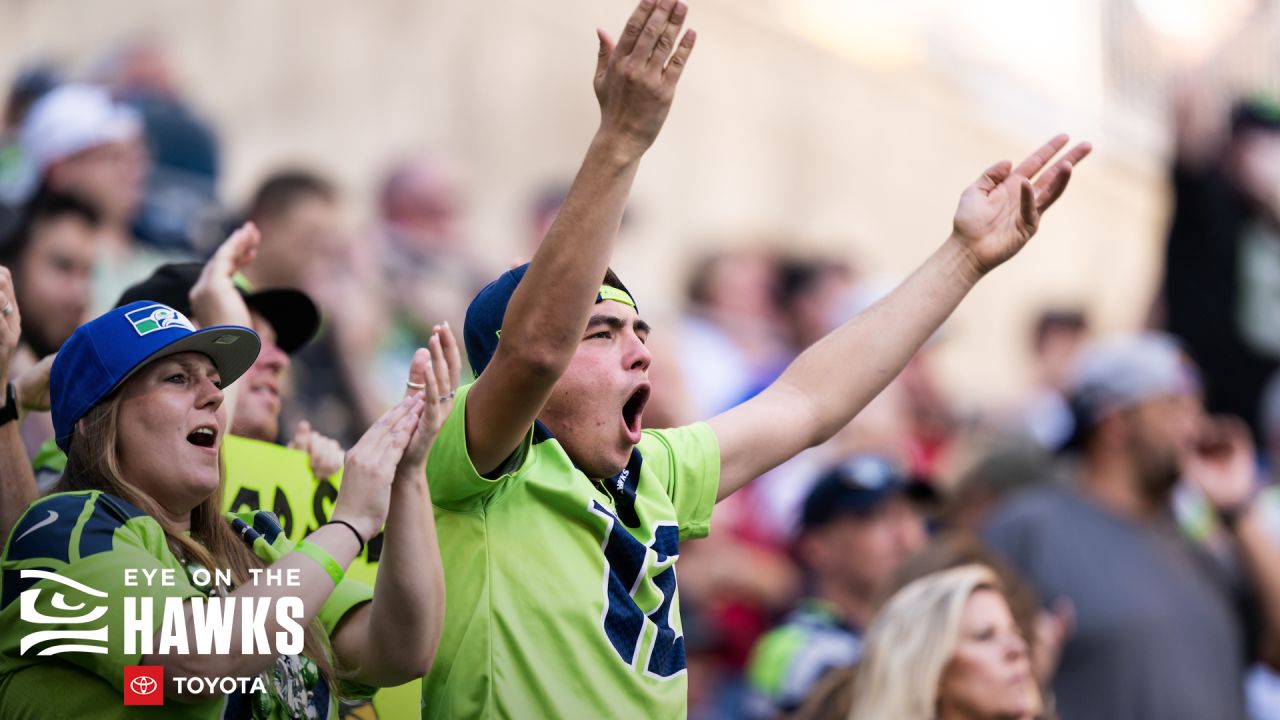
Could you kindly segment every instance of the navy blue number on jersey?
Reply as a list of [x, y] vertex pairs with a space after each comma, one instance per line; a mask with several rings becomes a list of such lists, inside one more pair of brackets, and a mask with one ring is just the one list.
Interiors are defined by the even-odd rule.
[[[653, 545], [645, 546], [621, 525], [617, 517], [593, 499], [591, 511], [608, 520], [608, 529], [603, 548], [608, 567], [606, 609], [603, 620], [604, 631], [621, 658], [631, 666], [643, 661], [647, 673], [659, 677], [672, 677], [686, 668], [685, 641], [670, 624], [677, 584], [674, 564], [678, 554], [678, 528], [674, 525], [660, 525], [655, 529]], [[647, 579], [646, 569], [648, 565], [665, 568], [652, 577], [651, 581], [663, 598], [658, 607], [646, 614], [633, 597]], [[647, 661], [637, 656], [646, 623], [653, 623], [657, 629]], [[655, 556], [651, 564], [646, 562], [651, 549]]]

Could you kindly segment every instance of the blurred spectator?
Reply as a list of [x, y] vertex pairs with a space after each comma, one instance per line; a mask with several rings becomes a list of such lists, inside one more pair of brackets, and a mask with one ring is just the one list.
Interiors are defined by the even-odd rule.
[[[976, 564], [990, 568], [999, 579], [1012, 615], [1022, 637], [1026, 640], [1033, 673], [1040, 684], [1044, 697], [1044, 686], [1052, 676], [1062, 644], [1071, 622], [1069, 606], [1053, 613], [1043, 610], [1033, 589], [1004, 562], [974, 538], [956, 534], [951, 534], [933, 542], [903, 564], [881, 602], [911, 583], [947, 569]], [[790, 716], [792, 720], [828, 718], [847, 720], [852, 706], [857, 672], [856, 666], [827, 673], [805, 700], [800, 709]], [[1055, 717], [1050, 701], [1046, 698], [1043, 718]]]
[[933, 497], [932, 487], [909, 478], [902, 470], [880, 456], [855, 456], [828, 470], [806, 498], [796, 550], [801, 564], [810, 575], [811, 593], [782, 625], [768, 633], [754, 649], [748, 670], [750, 691], [746, 713], [753, 718], [769, 718], [797, 709], [825, 673], [856, 664], [862, 652], [861, 636], [871, 620], [873, 608], [904, 561], [925, 546], [927, 538], [924, 518], [912, 499]]
[[793, 351], [798, 353], [833, 330], [852, 315], [851, 306], [856, 294], [855, 273], [847, 263], [838, 260], [825, 258], [815, 259], [785, 258], [779, 262], [776, 300]]
[[247, 214], [260, 230], [262, 239], [257, 258], [243, 273], [255, 289], [293, 288], [302, 290], [318, 304], [327, 320], [316, 340], [299, 352], [293, 363], [296, 395], [284, 401], [283, 427], [291, 427], [305, 417], [316, 431], [348, 447], [379, 414], [379, 403], [370, 384], [371, 353], [387, 324], [378, 298], [367, 291], [368, 285], [354, 273], [360, 264], [352, 258], [358, 251], [342, 223], [336, 187], [320, 175], [301, 170], [286, 170], [267, 177], [254, 194]]
[[[10, 268], [21, 316], [22, 335], [10, 368], [11, 375], [17, 377], [41, 359], [54, 353], [86, 317], [90, 296], [90, 281], [99, 216], [94, 207], [72, 195], [45, 192], [35, 197], [23, 210], [17, 225], [0, 243], [0, 265]], [[53, 437], [52, 420], [48, 412], [34, 412], [26, 415], [19, 426], [28, 457], [34, 455], [42, 443]]]
[[1233, 528], [1233, 537], [1274, 624], [1278, 563], [1259, 561], [1275, 551], [1259, 532], [1251, 503], [1254, 478], [1251, 446], [1245, 429], [1204, 417], [1196, 374], [1170, 337], [1150, 334], [1112, 339], [1085, 349], [1071, 383], [1071, 402], [1078, 419], [1075, 445], [1081, 449], [1081, 464], [1073, 485], [1032, 490], [1013, 499], [988, 528], [985, 536], [1048, 601], [1069, 600], [1075, 611], [1076, 629], [1066, 641], [1053, 687], [1064, 718], [1166, 720], [1243, 717], [1244, 666], [1262, 633], [1248, 628], [1249, 617], [1237, 610], [1256, 598], [1233, 568], [1218, 563], [1179, 531], [1171, 513], [1171, 495], [1181, 475], [1194, 481]]
[[127, 42], [114, 51], [98, 69], [98, 77], [119, 100], [136, 110], [141, 119], [146, 143], [152, 162], [144, 197], [133, 224], [138, 238], [148, 244], [189, 252], [193, 251], [203, 229], [216, 216], [216, 197], [219, 174], [218, 140], [211, 127], [193, 111], [184, 97], [169, 52], [161, 42], [149, 37]]
[[1074, 419], [1064, 396], [1070, 371], [1087, 336], [1088, 326], [1084, 313], [1075, 309], [1056, 309], [1042, 312], [1036, 320], [1032, 336], [1033, 365], [1035, 376], [1035, 385], [1020, 412], [1020, 423], [1035, 441], [1045, 448], [1056, 449], [1062, 446], [1070, 436], [1074, 428]]
[[857, 673], [852, 720], [1003, 720], [1011, 718], [1026, 720], [1042, 717], [1043, 702], [1031, 669], [1026, 642], [1013, 618], [1005, 592], [995, 572], [981, 565], [969, 565], [930, 574], [909, 584], [893, 596], [877, 614], [867, 634], [865, 654]]
[[719, 681], [716, 704], [720, 714], [739, 715], [745, 689], [743, 674], [753, 647], [780, 614], [791, 608], [800, 594], [802, 578], [791, 556], [758, 529], [750, 502], [735, 502], [736, 496], [718, 504], [710, 522], [717, 530], [708, 537], [681, 547], [680, 593], [686, 625], [696, 625], [704, 641], [704, 667], [713, 666]]
[[1234, 107], [1225, 143], [1209, 128], [1215, 119], [1201, 117], [1210, 104], [1186, 91], [1179, 97], [1175, 116], [1177, 156], [1173, 168], [1174, 206], [1164, 270], [1163, 302], [1167, 329], [1181, 340], [1204, 374], [1208, 410], [1236, 415], [1250, 424], [1258, 441], [1258, 402], [1263, 386], [1280, 359], [1280, 324], [1275, 323], [1280, 307], [1280, 104], [1260, 99], [1242, 101]]
[[777, 265], [771, 254], [757, 250], [735, 249], [721, 252], [701, 260], [694, 271], [687, 289], [688, 308], [682, 334], [682, 369], [692, 396], [695, 418], [706, 418], [740, 403], [756, 394], [778, 375], [789, 359], [775, 304], [777, 293]]
[[19, 132], [32, 105], [42, 96], [59, 83], [58, 73], [50, 65], [36, 64], [29, 67], [19, 73], [9, 88], [3, 110], [3, 120], [0, 124], [0, 234], [7, 234], [10, 224], [16, 221], [17, 210], [33, 193], [37, 181], [36, 172], [29, 159], [23, 151], [19, 138]]
[[1042, 687], [1046, 688], [1056, 670], [1063, 643], [1070, 632], [1074, 617], [1073, 610], [1068, 602], [1059, 602], [1052, 610], [1044, 608], [1034, 588], [1007, 563], [973, 536], [956, 533], [948, 533], [905, 562], [898, 573], [892, 588], [893, 593], [920, 578], [946, 569], [972, 564], [987, 566], [998, 576], [1016, 623], [1027, 644], [1033, 672]]
[[980, 451], [977, 458], [962, 472], [949, 493], [943, 521], [948, 531], [965, 535], [976, 535], [986, 527], [992, 513], [1017, 494], [1050, 482], [1058, 473], [1054, 458], [1036, 442], [1022, 437], [1001, 437]]
[[528, 250], [531, 256], [541, 244], [557, 215], [567, 195], [569, 188], [568, 183], [552, 183], [544, 186], [536, 192], [529, 214]]
[[382, 244], [380, 276], [376, 289], [384, 300], [390, 323], [380, 338], [375, 354], [373, 377], [389, 379], [377, 390], [385, 403], [395, 403], [404, 391], [394, 379], [405, 376], [415, 349], [425, 345], [435, 324], [447, 321], [460, 328], [469, 302], [491, 277], [491, 270], [470, 254], [461, 235], [462, 198], [455, 172], [442, 161], [417, 157], [395, 165], [383, 181], [378, 204], [379, 233]]
[[141, 202], [148, 163], [137, 112], [113, 101], [103, 87], [69, 83], [54, 89], [39, 99], [25, 118], [21, 133], [23, 150], [35, 168], [43, 187], [53, 191], [77, 194], [95, 206], [101, 215], [98, 251], [94, 269], [91, 312], [109, 308], [124, 287], [146, 276], [157, 266], [174, 256], [141, 249], [132, 235], [131, 222]]

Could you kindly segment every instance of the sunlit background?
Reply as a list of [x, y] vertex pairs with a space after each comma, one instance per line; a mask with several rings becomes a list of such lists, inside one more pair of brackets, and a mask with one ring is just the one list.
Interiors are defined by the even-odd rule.
[[[1255, 0], [899, 0], [696, 0], [688, 22], [701, 32], [697, 50], [666, 129], [641, 170], [617, 266], [660, 322], [676, 310], [689, 262], [710, 248], [784, 236], [790, 245], [845, 255], [867, 274], [900, 278], [945, 237], [957, 194], [997, 158], [1015, 158], [1061, 129], [1098, 147], [1030, 250], [979, 288], [952, 321], [938, 356], [945, 389], [962, 407], [1001, 403], [1027, 384], [1025, 363], [1018, 352], [987, 353], [991, 347], [1021, 348], [1032, 316], [1048, 304], [1080, 304], [1100, 329], [1134, 327], [1145, 319], [1155, 287], [1165, 218], [1170, 86], [1180, 77], [1210, 80], [1220, 101], [1233, 91], [1276, 86], [1277, 7]], [[233, 211], [265, 173], [285, 163], [314, 167], [339, 179], [353, 229], [369, 222], [373, 190], [390, 161], [411, 153], [429, 153], [453, 167], [462, 189], [465, 241], [501, 266], [528, 253], [526, 212], [536, 188], [570, 178], [597, 120], [590, 84], [596, 26], [616, 31], [630, 8], [625, 0], [346, 3], [335, 0], [80, 3], [63, 0], [3, 0], [0, 27], [0, 77], [11, 77], [33, 60], [53, 61], [71, 75], [91, 76], [123, 41], [146, 37], [161, 41], [172, 53], [184, 92], [221, 135], [223, 167], [219, 198]]]

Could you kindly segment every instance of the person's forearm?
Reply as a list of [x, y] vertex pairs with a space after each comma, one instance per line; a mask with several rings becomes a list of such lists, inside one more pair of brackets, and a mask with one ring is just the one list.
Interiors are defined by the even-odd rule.
[[[1267, 648], [1280, 647], [1280, 545], [1267, 532], [1259, 515], [1257, 503], [1237, 520], [1233, 533], [1258, 596], [1265, 629], [1263, 634], [1269, 641], [1261, 645]], [[1273, 666], [1280, 666], [1280, 657], [1265, 658]]]
[[797, 394], [812, 416], [810, 446], [826, 441], [843, 427], [897, 376], [920, 347], [954, 310], [981, 276], [971, 257], [954, 238], [949, 238], [910, 276], [890, 294], [803, 352], [786, 370], [771, 390]]
[[376, 686], [398, 685], [426, 674], [434, 658], [443, 625], [445, 600], [444, 579], [430, 495], [424, 470], [417, 470], [412, 477], [398, 478], [394, 484], [373, 600], [370, 607], [368, 640], [357, 676], [359, 681]]
[[[210, 677], [253, 676], [271, 667], [276, 659], [275, 653], [241, 654], [243, 624], [239, 615], [244, 612], [243, 599], [250, 598], [269, 601], [271, 609], [266, 615], [262, 634], [270, 640], [283, 630], [275, 613], [275, 604], [285, 597], [301, 599], [302, 615], [292, 619], [306, 631], [336, 587], [326, 570], [310, 558], [298, 552], [290, 552], [269, 566], [273, 575], [278, 572], [286, 578], [296, 571], [299, 582], [295, 585], [284, 584], [246, 583], [227, 596], [237, 602], [230, 640], [231, 654], [154, 654], [143, 657], [140, 664], [165, 666], [171, 690], [176, 691], [175, 677]], [[335, 525], [327, 525], [308, 535], [306, 540], [322, 548], [345, 570], [358, 552], [358, 542], [346, 528]], [[205, 694], [192, 694], [188, 689], [179, 696], [193, 702], [213, 696], [217, 691], [211, 687]], [[193, 637], [193, 606], [188, 602], [185, 617], [187, 637]], [[154, 641], [158, 643], [161, 636], [158, 632]]]
[[608, 265], [629, 192], [639, 164], [640, 155], [602, 130], [595, 136], [561, 209], [510, 302], [503, 322], [502, 341], [508, 350], [519, 352], [532, 364], [558, 375], [568, 364], [579, 341]]
[[0, 547], [6, 540], [10, 532], [28, 505], [38, 497], [38, 490], [31, 464], [26, 454], [19, 430], [19, 422], [13, 421], [0, 426]]

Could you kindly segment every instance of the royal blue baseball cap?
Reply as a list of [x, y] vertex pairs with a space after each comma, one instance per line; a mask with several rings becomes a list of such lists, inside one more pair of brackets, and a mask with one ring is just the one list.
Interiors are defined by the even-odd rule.
[[[506, 272], [483, 288], [471, 302], [466, 313], [463, 332], [465, 349], [474, 374], [477, 378], [491, 360], [497, 348], [505, 312], [512, 296], [529, 267], [527, 263]], [[607, 300], [613, 300], [629, 305], [638, 312], [638, 308], [632, 296], [611, 269], [606, 275], [596, 299], [597, 303]]]
[[186, 316], [169, 306], [144, 299], [116, 308], [80, 326], [62, 346], [55, 357], [50, 376], [51, 409], [57, 445], [66, 453], [76, 422], [138, 370], [153, 360], [184, 352], [199, 352], [209, 357], [217, 369], [225, 388], [253, 365], [260, 348], [259, 338], [251, 329], [239, 326], [218, 326], [196, 330]]

